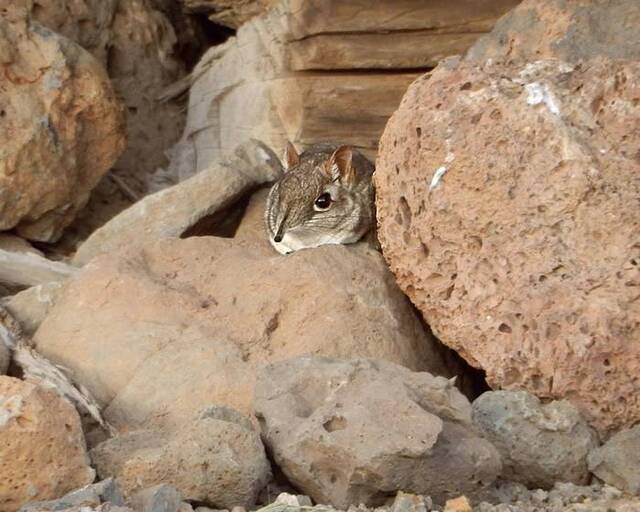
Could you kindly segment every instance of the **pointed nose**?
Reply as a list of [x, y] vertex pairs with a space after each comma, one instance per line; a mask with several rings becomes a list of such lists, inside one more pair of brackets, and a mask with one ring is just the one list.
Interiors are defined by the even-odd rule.
[[280, 234], [276, 234], [276, 237], [275, 235], [274, 240], [276, 243], [280, 243], [282, 240], [283, 236], [279, 233]]

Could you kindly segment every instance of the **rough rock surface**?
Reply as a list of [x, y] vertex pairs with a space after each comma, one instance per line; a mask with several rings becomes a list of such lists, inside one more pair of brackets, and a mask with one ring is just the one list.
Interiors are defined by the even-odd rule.
[[442, 373], [446, 371], [438, 346], [427, 334], [389, 272], [380, 254], [364, 245], [322, 247], [283, 257], [272, 250], [263, 234], [259, 240], [239, 240], [209, 237], [151, 241], [143, 248], [124, 248], [122, 253], [96, 257], [69, 282], [33, 338], [39, 352], [51, 360], [70, 369], [102, 404], [110, 404], [104, 414], [115, 426], [145, 427], [154, 421], [164, 424], [178, 423], [212, 402], [250, 412], [256, 369], [269, 362], [309, 353], [340, 357], [364, 356], [390, 360], [415, 369]]
[[206, 169], [181, 183], [146, 197], [124, 211], [93, 233], [79, 248], [74, 257], [74, 264], [84, 264], [94, 256], [137, 244], [144, 245], [159, 238], [179, 238], [200, 221], [215, 214], [224, 215], [224, 210], [244, 194], [261, 185], [275, 181], [280, 176], [282, 169], [280, 159], [265, 145], [253, 140], [237, 147], [232, 157], [213, 163]]
[[3, 300], [2, 303], [20, 324], [24, 334], [30, 337], [33, 335], [52, 307], [63, 288], [63, 283], [59, 282], [51, 282], [39, 285], [28, 288], [14, 295]]
[[[362, 2], [346, 2], [339, 0], [283, 0], [267, 13], [254, 18], [240, 27], [236, 35], [223, 45], [209, 49], [192, 73], [187, 123], [181, 140], [173, 153], [171, 164], [172, 172], [184, 178], [206, 168], [210, 162], [231, 152], [237, 144], [255, 136], [280, 152], [289, 138], [301, 149], [316, 142], [330, 140], [352, 144], [370, 157], [374, 157], [380, 135], [388, 118], [396, 108], [406, 88], [418, 75], [416, 69], [433, 67], [441, 57], [463, 52], [483, 33], [489, 31], [498, 17], [516, 4], [518, 0], [463, 0], [455, 10], [445, 1], [404, 0], [397, 2], [377, 2], [362, 9]], [[201, 6], [230, 4], [226, 1], [195, 0], [187, 3]], [[237, 6], [259, 6], [258, 2], [233, 2]]]
[[399, 283], [440, 338], [473, 365], [485, 370], [489, 384], [495, 388], [527, 390], [542, 398], [566, 398], [575, 403], [601, 432], [640, 421], [640, 366], [640, 302], [636, 291], [640, 280], [640, 208], [629, 208], [640, 199], [640, 137], [640, 64], [600, 61], [575, 67], [556, 61], [541, 61], [521, 67], [489, 62], [482, 65], [450, 59], [411, 86], [383, 134], [375, 178], [380, 238], [386, 258]]
[[54, 392], [11, 377], [0, 376], [0, 509], [4, 512], [13, 512], [29, 501], [56, 498], [71, 490], [93, 482], [95, 473], [89, 464], [79, 417], [73, 406]]
[[640, 424], [631, 429], [619, 432], [613, 436], [602, 446], [595, 449], [590, 453], [588, 461], [589, 465], [589, 470], [606, 483], [633, 494], [640, 494]]
[[221, 509], [229, 509], [237, 505], [248, 507], [253, 504], [258, 493], [270, 478], [270, 467], [258, 432], [248, 422], [248, 418], [238, 422], [234, 416], [214, 408], [202, 412], [198, 418], [185, 425], [178, 431], [156, 430], [142, 430], [129, 432], [107, 440], [91, 450], [91, 457], [100, 477], [114, 476], [125, 494], [130, 496], [146, 488], [164, 483], [175, 487], [186, 500], [200, 502]]
[[267, 366], [259, 376], [256, 388], [255, 410], [262, 427], [263, 436], [276, 462], [294, 486], [308, 494], [317, 502], [345, 509], [352, 504], [378, 505], [399, 490], [420, 494], [428, 494], [438, 503], [461, 494], [478, 494], [493, 482], [501, 471], [500, 456], [494, 447], [476, 433], [471, 422], [471, 407], [468, 401], [447, 379], [425, 373], [416, 373], [392, 363], [362, 359], [342, 360], [306, 356]]
[[530, 62], [542, 59], [555, 58], [574, 63], [600, 56], [615, 59], [640, 60], [640, 39], [637, 28], [640, 24], [640, 11], [636, 0], [525, 0], [499, 20], [491, 33], [480, 38], [468, 52], [467, 59], [483, 61], [489, 58], [515, 60]]
[[481, 428], [485, 436], [500, 451], [504, 468], [503, 473], [511, 480], [523, 483], [531, 488], [551, 488], [557, 481], [584, 484], [589, 482], [590, 476], [587, 466], [587, 456], [592, 449], [598, 446], [597, 437], [592, 429], [588, 426], [575, 407], [567, 401], [554, 401], [543, 405], [537, 398], [526, 392], [497, 391], [485, 393], [475, 400], [472, 406], [474, 423]]
[[5, 70], [0, 108], [0, 145], [3, 149], [0, 159], [0, 230], [15, 228], [21, 236], [32, 240], [55, 241], [87, 200], [91, 190], [108, 170], [124, 148], [124, 131], [122, 111], [106, 74], [98, 62], [88, 53], [71, 41], [37, 24], [29, 24], [22, 11], [13, 6], [0, 21], [1, 63]]

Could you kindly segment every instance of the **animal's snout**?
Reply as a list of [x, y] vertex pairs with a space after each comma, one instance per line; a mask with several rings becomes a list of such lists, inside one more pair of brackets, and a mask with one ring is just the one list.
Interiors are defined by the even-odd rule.
[[282, 234], [279, 233], [274, 236], [274, 240], [276, 243], [280, 243], [282, 240]]

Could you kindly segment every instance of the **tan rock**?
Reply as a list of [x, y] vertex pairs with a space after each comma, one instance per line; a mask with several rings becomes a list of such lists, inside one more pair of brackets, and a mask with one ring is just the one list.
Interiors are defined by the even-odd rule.
[[279, 152], [287, 139], [302, 147], [326, 140], [352, 144], [370, 157], [374, 157], [378, 139], [388, 118], [395, 109], [408, 85], [419, 75], [414, 69], [432, 67], [440, 58], [465, 50], [480, 34], [489, 30], [497, 17], [516, 4], [517, 0], [483, 1], [464, 0], [459, 8], [452, 9], [449, 1], [427, 2], [419, 0], [403, 0], [399, 2], [376, 2], [364, 8], [361, 2], [330, 0], [282, 0], [267, 13], [254, 18], [240, 27], [236, 36], [223, 45], [209, 49], [193, 72], [187, 125], [180, 142], [175, 149], [171, 165], [175, 173], [184, 178], [207, 167], [211, 161], [229, 153], [237, 144], [251, 137], [258, 138]]
[[179, 184], [146, 197], [124, 211], [93, 233], [79, 248], [74, 257], [75, 264], [84, 264], [97, 255], [134, 245], [144, 245], [159, 238], [178, 238], [186, 234], [190, 228], [214, 215], [224, 215], [224, 209], [258, 186], [275, 181], [280, 175], [282, 171], [280, 160], [269, 148], [256, 141], [250, 141], [236, 148], [233, 156], [223, 161], [216, 161], [205, 170]]
[[69, 491], [92, 482], [96, 473], [89, 466], [79, 417], [73, 406], [54, 392], [11, 377], [0, 377], [0, 509], [7, 512], [13, 512], [29, 501], [57, 498]]
[[63, 287], [63, 283], [54, 281], [28, 288], [4, 300], [4, 305], [19, 323], [25, 335], [31, 337], [35, 332], [40, 324], [44, 319], [60, 294]]
[[43, 256], [42, 252], [33, 247], [29, 242], [22, 238], [8, 233], [0, 233], [0, 250], [9, 252], [27, 254], [34, 254], [39, 256]]
[[[132, 503], [138, 510], [157, 510], [148, 505], [158, 499], [157, 493], [169, 494], [167, 501], [180, 504], [180, 494], [183, 499], [211, 505], [218, 508], [229, 509], [237, 505], [249, 506], [254, 504], [257, 494], [268, 481], [271, 471], [259, 433], [253, 429], [246, 418], [239, 422], [219, 417], [213, 408], [209, 412], [205, 410], [196, 420], [189, 418], [189, 423], [176, 432], [145, 430], [131, 432], [105, 441], [91, 451], [91, 456], [100, 477], [114, 476], [126, 495], [133, 496]], [[172, 492], [168, 492], [167, 486], [155, 487], [165, 483], [176, 488]]]
[[[158, 97], [166, 87], [183, 77], [187, 73], [183, 61], [177, 54], [176, 28], [160, 8], [160, 2], [151, 0], [40, 0], [32, 6], [31, 16], [41, 24], [75, 41], [95, 56], [106, 69], [115, 90], [127, 108], [126, 123], [128, 144], [115, 166], [130, 185], [141, 193], [144, 189], [144, 180], [146, 175], [167, 164], [166, 150], [178, 140], [184, 125], [183, 107], [175, 102], [159, 102]], [[175, 23], [181, 22], [176, 13]]]
[[600, 56], [616, 59], [638, 60], [640, 56], [640, 38], [636, 29], [640, 24], [640, 10], [635, 0], [546, 0], [525, 0], [501, 19], [491, 33], [481, 38], [469, 51], [468, 58], [472, 60], [483, 61], [489, 58], [515, 60], [529, 62], [541, 59], [555, 58], [574, 63]]
[[17, 17], [13, 21], [3, 18], [0, 22], [0, 45], [4, 50], [0, 59], [6, 74], [0, 113], [4, 120], [0, 132], [0, 145], [3, 149], [0, 165], [0, 229], [15, 229], [24, 238], [43, 241], [53, 241], [59, 237], [63, 228], [72, 221], [77, 211], [87, 202], [90, 191], [113, 163], [124, 147], [123, 117], [109, 80], [97, 61], [74, 43], [36, 24], [32, 25]]
[[461, 496], [456, 498], [448, 500], [445, 504], [444, 512], [472, 512], [473, 509], [466, 496]]
[[492, 388], [525, 389], [542, 398], [565, 398], [576, 404], [600, 432], [635, 424], [640, 418], [640, 395], [634, 392], [639, 382], [640, 340], [635, 326], [640, 319], [640, 303], [635, 292], [640, 262], [640, 209], [628, 207], [638, 203], [639, 139], [635, 134], [640, 128], [640, 64], [599, 61], [577, 68], [558, 61], [544, 61], [520, 67], [491, 62], [481, 66], [451, 59], [411, 86], [383, 134], [376, 175], [379, 234], [386, 258], [399, 283], [440, 338], [473, 365], [483, 369]]
[[194, 237], [185, 239], [150, 241], [141, 249], [133, 247], [119, 255], [113, 253], [95, 258], [69, 282], [33, 338], [39, 351], [53, 361], [70, 369], [102, 404], [110, 404], [104, 414], [117, 427], [137, 428], [155, 423], [176, 425], [211, 403], [224, 404], [249, 413], [256, 370], [267, 363], [307, 353], [339, 357], [363, 356], [390, 360], [417, 370], [445, 371], [441, 353], [413, 313], [411, 306], [396, 286], [379, 253], [363, 245], [321, 247], [284, 257], [275, 253], [262, 236], [257, 242], [209, 237]]

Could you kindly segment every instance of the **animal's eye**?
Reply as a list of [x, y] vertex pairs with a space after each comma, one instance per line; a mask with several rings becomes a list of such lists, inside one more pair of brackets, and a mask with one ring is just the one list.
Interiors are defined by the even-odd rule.
[[332, 200], [331, 196], [329, 192], [325, 192], [316, 198], [314, 205], [314, 209], [317, 211], [323, 211], [327, 210], [331, 206]]

